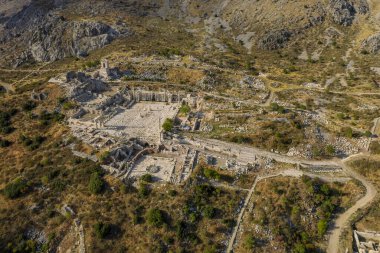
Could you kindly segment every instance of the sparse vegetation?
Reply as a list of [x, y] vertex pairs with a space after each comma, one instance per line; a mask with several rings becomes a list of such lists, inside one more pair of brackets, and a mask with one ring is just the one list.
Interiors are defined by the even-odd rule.
[[[200, 18], [200, 22], [178, 22], [174, 15], [166, 15], [166, 8], [159, 3], [149, 4], [139, 0], [133, 5], [120, 2], [92, 3], [80, 2], [63, 5], [59, 10], [60, 17], [46, 17], [57, 21], [53, 25], [78, 22], [103, 22], [119, 32], [129, 30], [134, 32], [115, 40], [112, 44], [79, 57], [66, 58], [49, 64], [26, 62], [14, 69], [8, 69], [8, 64], [16, 63], [11, 57], [29, 48], [22, 44], [23, 29], [17, 32], [17, 44], [9, 46], [16, 51], [9, 53], [6, 45], [1, 45], [2, 60], [7, 63], [0, 71], [0, 81], [9, 92], [1, 93], [0, 110], [0, 137], [2, 184], [0, 248], [7, 252], [46, 252], [55, 248], [71, 231], [73, 220], [77, 218], [84, 227], [86, 252], [224, 252], [226, 241], [236, 223], [237, 214], [255, 177], [262, 172], [261, 156], [257, 158], [259, 164], [248, 168], [247, 174], [204, 165], [196, 168], [189, 178], [180, 184], [168, 183], [163, 187], [154, 180], [160, 174], [146, 174], [134, 181], [130, 177], [121, 181], [112, 174], [103, 175], [98, 164], [114, 164], [113, 155], [102, 150], [115, 147], [110, 137], [106, 149], [99, 149], [81, 142], [80, 138], [72, 138], [70, 129], [63, 121], [82, 105], [64, 97], [63, 86], [47, 82], [50, 78], [59, 76], [66, 71], [85, 69], [96, 72], [100, 64], [99, 59], [109, 58], [121, 80], [107, 80], [112, 90], [138, 88], [150, 90], [165, 90], [174, 94], [200, 94], [196, 109], [184, 104], [180, 107], [178, 119], [161, 121], [166, 138], [172, 138], [174, 151], [177, 140], [212, 138], [251, 146], [272, 152], [309, 157], [310, 146], [315, 159], [328, 159], [345, 152], [338, 142], [329, 142], [338, 136], [349, 137], [348, 144], [354, 146], [362, 140], [357, 137], [376, 137], [367, 131], [378, 114], [378, 95], [358, 95], [376, 93], [378, 77], [371, 69], [379, 61], [368, 50], [361, 50], [355, 45], [346, 60], [341, 60], [351, 47], [351, 41], [362, 41], [368, 32], [360, 30], [363, 21], [370, 32], [373, 28], [366, 18], [357, 19], [354, 26], [340, 27], [330, 18], [321, 18], [322, 25], [316, 24], [309, 30], [308, 18], [316, 9], [312, 3], [305, 4], [297, 1], [281, 5], [281, 11], [271, 11], [279, 8], [275, 1], [255, 1], [252, 8], [242, 8], [242, 22], [252, 26], [255, 35], [241, 33], [233, 26], [236, 41], [229, 36], [231, 32], [224, 22], [231, 23], [234, 17], [221, 11], [222, 23], [216, 14], [214, 1], [190, 1], [181, 15]], [[353, 182], [341, 183], [326, 183], [315, 179], [274, 178], [260, 183], [249, 205], [250, 212], [245, 212], [244, 231], [238, 238], [236, 252], [270, 252], [275, 251], [298, 253], [321, 252], [325, 245], [326, 229], [335, 213], [350, 206], [350, 201], [362, 193]], [[261, 40], [260, 23], [254, 10], [260, 10], [269, 23], [284, 11], [280, 23], [272, 22], [264, 35], [270, 35], [279, 24], [283, 30], [299, 31], [288, 37], [279, 33]], [[370, 159], [357, 161], [358, 171], [375, 181], [378, 164]], [[363, 218], [361, 225], [376, 224], [380, 205], [374, 205]], [[44, 16], [44, 10], [56, 11], [47, 0], [31, 2], [40, 11], [37, 19]], [[200, 131], [182, 132], [179, 122], [192, 125], [198, 115], [201, 119]], [[89, 155], [97, 155], [99, 163], [73, 156], [71, 148]], [[300, 18], [293, 22], [291, 30], [286, 20], [288, 10], [299, 10]], [[47, 242], [42, 244], [36, 240], [28, 238], [30, 229], [37, 234], [46, 233]], [[68, 205], [77, 213], [72, 217], [60, 214], [63, 203]], [[49, 95], [41, 100], [31, 100], [32, 90], [45, 92]], [[174, 175], [182, 175], [179, 166], [183, 159], [173, 154], [167, 156], [177, 160]], [[238, 155], [226, 156], [224, 151], [214, 166], [227, 159], [240, 161]], [[370, 146], [372, 155], [380, 154], [380, 144], [375, 140]], [[275, 50], [257, 50], [257, 45], [272, 43]], [[109, 39], [90, 28], [90, 37]], [[330, 31], [326, 27], [336, 27], [339, 31], [326, 41]], [[239, 1], [231, 1], [225, 9], [232, 12]], [[207, 149], [197, 148], [200, 152], [198, 159], [203, 160]], [[245, 78], [254, 76], [254, 83], [241, 83]], [[355, 62], [354, 73], [348, 70], [351, 60]], [[58, 36], [66, 39], [74, 37], [68, 32]], [[170, 5], [170, 13], [177, 13], [177, 5]], [[149, 148], [153, 143], [143, 143], [140, 148]], [[84, 119], [94, 116], [92, 108]], [[93, 46], [82, 41], [83, 47]], [[265, 10], [273, 12], [267, 18]], [[69, 242], [75, 245], [75, 239], [69, 238]], [[274, 170], [281, 168], [276, 161]], [[263, 88], [256, 81], [264, 81]], [[21, 22], [33, 27], [31, 22]], [[299, 57], [306, 50], [306, 57]], [[50, 237], [54, 233], [61, 236]], [[39, 29], [45, 31], [43, 24]]]
[[19, 138], [21, 143], [30, 150], [34, 150], [39, 148], [41, 144], [45, 141], [46, 138], [42, 136], [39, 135], [34, 137], [30, 137], [23, 135], [22, 134]]

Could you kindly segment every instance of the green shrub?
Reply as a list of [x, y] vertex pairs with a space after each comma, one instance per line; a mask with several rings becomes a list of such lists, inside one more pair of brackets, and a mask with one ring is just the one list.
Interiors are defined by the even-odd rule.
[[211, 179], [220, 180], [221, 177], [219, 173], [216, 171], [212, 169], [207, 168], [203, 168], [203, 174], [206, 178]]
[[105, 223], [101, 222], [96, 222], [98, 223], [94, 224], [94, 232], [97, 238], [102, 239], [103, 239], [108, 235], [110, 234], [111, 228], [110, 224]]
[[203, 208], [202, 212], [203, 216], [210, 219], [214, 218], [214, 217], [216, 213], [216, 209], [214, 207], [210, 206], [207, 206]]
[[23, 145], [31, 150], [34, 150], [40, 147], [40, 145], [44, 142], [46, 138], [42, 136], [29, 137], [24, 135], [21, 135], [20, 138], [20, 140]]
[[148, 211], [146, 216], [148, 224], [155, 227], [161, 227], [165, 222], [164, 213], [160, 209], [154, 208]]
[[62, 104], [62, 108], [65, 110], [70, 110], [75, 108], [76, 106], [76, 104], [71, 101], [67, 101]]
[[352, 138], [353, 136], [353, 132], [352, 128], [348, 127], [343, 127], [341, 130], [342, 135], [348, 138]]
[[30, 100], [26, 101], [22, 106], [22, 109], [25, 111], [31, 111], [37, 106], [35, 102]]
[[10, 199], [14, 199], [22, 195], [27, 189], [27, 183], [24, 179], [20, 178], [17, 178], [5, 186], [3, 192], [6, 197]]
[[338, 119], [343, 120], [345, 119], [345, 117], [344, 113], [338, 113], [337, 116]]
[[292, 248], [292, 253], [307, 253], [305, 245], [301, 243], [296, 243], [293, 249]]
[[169, 119], [166, 119], [162, 126], [162, 127], [164, 130], [164, 131], [168, 132], [172, 130], [174, 126], [174, 122], [173, 120], [168, 118]]
[[240, 134], [236, 134], [238, 135], [234, 135], [228, 139], [230, 140], [230, 141], [235, 143], [244, 144], [251, 144], [253, 143], [253, 139], [249, 136], [242, 135]]
[[176, 223], [175, 228], [177, 237], [181, 239], [185, 238], [186, 234], [187, 234], [186, 225], [185, 221], [180, 221]]
[[217, 251], [216, 247], [217, 246], [214, 245], [206, 247], [205, 251], [203, 252], [206, 253], [216, 253]]
[[165, 48], [163, 49], [159, 49], [157, 52], [157, 54], [165, 57], [169, 58], [174, 55], [182, 55], [182, 53], [179, 49], [175, 48]]
[[327, 220], [323, 219], [319, 221], [317, 225], [318, 230], [318, 234], [321, 238], [326, 232], [328, 227], [328, 223]]
[[326, 153], [331, 156], [335, 154], [336, 151], [335, 150], [334, 146], [331, 145], [327, 145], [325, 149]]
[[153, 181], [153, 178], [151, 174], [143, 174], [145, 175], [141, 176], [140, 180], [145, 182], [150, 183]]
[[171, 189], [171, 191], [170, 189], [168, 193], [169, 195], [169, 196], [173, 197], [177, 195], [178, 194], [176, 190]]
[[138, 193], [140, 197], [147, 197], [149, 195], [150, 191], [149, 186], [144, 183], [140, 183], [139, 190], [138, 188]]
[[10, 141], [3, 139], [0, 138], [0, 147], [3, 148], [9, 147], [12, 143]]
[[251, 235], [249, 235], [245, 240], [244, 244], [247, 249], [249, 250], [253, 250], [255, 247], [256, 246], [256, 242], [255, 238]]
[[101, 153], [99, 157], [100, 162], [103, 162], [101, 163], [105, 162], [110, 155], [110, 152], [108, 151], [104, 151], [106, 152]]
[[86, 62], [83, 66], [85, 68], [94, 68], [100, 66], [100, 61], [98, 60], [94, 60], [96, 61], [90, 61]]
[[179, 112], [182, 114], [188, 114], [191, 110], [190, 106], [186, 104], [184, 104], [180, 107]]
[[100, 194], [102, 191], [105, 185], [105, 184], [102, 178], [99, 174], [100, 173], [95, 172], [91, 174], [89, 183], [88, 187], [91, 193], [96, 194]]
[[11, 117], [17, 112], [14, 110], [10, 110], [12, 111], [6, 112], [0, 111], [0, 133], [4, 134], [8, 134], [12, 132], [13, 131], [13, 127], [11, 125]]
[[275, 111], [281, 113], [285, 113], [286, 111], [286, 109], [282, 106], [281, 106], [276, 103], [271, 103], [271, 104], [270, 106], [272, 111]]
[[51, 113], [47, 111], [42, 111], [40, 115], [39, 114], [39, 119], [41, 123], [41, 124], [46, 126], [53, 122], [60, 122], [64, 119], [64, 115], [57, 112], [53, 112]]

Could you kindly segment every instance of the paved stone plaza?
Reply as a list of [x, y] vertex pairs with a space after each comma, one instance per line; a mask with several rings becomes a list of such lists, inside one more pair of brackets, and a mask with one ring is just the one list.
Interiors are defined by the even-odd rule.
[[169, 182], [173, 171], [176, 164], [176, 158], [169, 158], [153, 156], [143, 156], [136, 164], [132, 171], [130, 176], [138, 178], [145, 174], [151, 174], [154, 178], [154, 180], [163, 181]]
[[179, 111], [179, 105], [175, 104], [170, 104], [155, 102], [141, 102], [136, 104], [129, 109], [124, 110], [116, 115], [107, 122], [105, 124], [106, 131], [111, 135], [121, 135], [128, 138], [140, 138], [150, 143], [159, 143], [160, 141], [161, 128], [163, 123], [167, 118], [173, 119]]

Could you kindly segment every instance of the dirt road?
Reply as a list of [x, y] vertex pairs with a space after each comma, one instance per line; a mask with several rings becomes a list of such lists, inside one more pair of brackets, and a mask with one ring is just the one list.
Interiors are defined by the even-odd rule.
[[339, 253], [340, 237], [342, 232], [347, 225], [350, 219], [358, 210], [367, 206], [373, 201], [377, 194], [377, 192], [375, 188], [366, 178], [350, 169], [346, 164], [350, 160], [361, 157], [357, 154], [355, 157], [349, 158], [341, 162], [341, 165], [344, 171], [351, 177], [360, 181], [366, 189], [366, 194], [344, 213], [338, 216], [333, 225], [333, 229], [330, 233], [329, 241], [327, 251], [327, 253]]

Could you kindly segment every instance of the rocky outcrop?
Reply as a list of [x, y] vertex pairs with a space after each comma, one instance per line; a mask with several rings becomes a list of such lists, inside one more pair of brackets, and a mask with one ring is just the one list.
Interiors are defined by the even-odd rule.
[[347, 26], [351, 25], [354, 21], [357, 14], [364, 14], [368, 13], [369, 9], [369, 6], [367, 0], [358, 0], [354, 1], [344, 0], [330, 0], [329, 3], [329, 8], [334, 22], [340, 25]]
[[373, 35], [372, 35], [362, 42], [361, 46], [361, 50], [368, 53], [375, 54], [380, 52], [380, 33], [378, 33]]
[[351, 3], [346, 0], [330, 0], [329, 2], [329, 6], [333, 20], [338, 24], [345, 26], [348, 26], [352, 24], [355, 17], [356, 11], [354, 7]]
[[129, 30], [124, 23], [111, 26], [100, 22], [92, 21], [88, 21], [66, 20], [64, 17], [57, 14], [56, 10], [64, 7], [67, 1], [57, 0], [53, 1], [41, 0], [34, 0], [27, 6], [10, 18], [9, 18], [4, 27], [4, 31], [0, 33], [0, 43], [16, 43], [22, 47], [27, 49], [22, 52], [18, 52], [18, 56], [14, 63], [15, 67], [27, 61], [49, 62], [61, 59], [65, 57], [75, 56], [77, 57], [86, 56], [90, 51], [101, 48], [110, 43], [116, 38], [122, 35], [129, 34]]
[[354, 4], [355, 8], [359, 14], [367, 14], [369, 11], [369, 5], [367, 1], [368, 0], [358, 0], [357, 3]]
[[283, 48], [290, 39], [293, 34], [289, 30], [283, 29], [282, 30], [272, 31], [267, 32], [260, 40], [258, 44], [258, 45], [261, 49], [272, 50]]
[[61, 17], [52, 16], [47, 18], [47, 22], [39, 26], [38, 27], [32, 36], [29, 48], [31, 55], [35, 61], [44, 62], [54, 61], [65, 57], [72, 56], [82, 57], [87, 55], [91, 51], [103, 47], [111, 42], [121, 34], [120, 32], [105, 24], [96, 22], [66, 21]]
[[[91, 1], [57, 0], [23, 0], [31, 3], [12, 16], [6, 16], [3, 33], [0, 25], [0, 49], [2, 43], [8, 42], [6, 49], [10, 59], [19, 58], [15, 63], [18, 65], [30, 59], [36, 61], [49, 62], [69, 56], [85, 56], [92, 50], [100, 48], [110, 43], [116, 38], [124, 34], [129, 34], [129, 29], [124, 25], [122, 26], [93, 21], [78, 21], [78, 17], [83, 17], [87, 20], [101, 20], [106, 16], [114, 14], [122, 20], [124, 16], [134, 17], [143, 23], [146, 16], [152, 17], [163, 16], [167, 19], [176, 22], [188, 22], [193, 19], [195, 23], [211, 19], [216, 23], [205, 22], [206, 29], [212, 30], [212, 37], [218, 38], [218, 29], [227, 36], [236, 37], [243, 34], [249, 37], [244, 44], [249, 51], [254, 44], [261, 49], [274, 50], [285, 47], [288, 43], [298, 35], [306, 34], [307, 31], [322, 24], [331, 25], [336, 24], [348, 26], [353, 24], [358, 15], [369, 13], [369, 6], [366, 0], [330, 0], [326, 1], [316, 0], [283, 0], [261, 1], [244, 0], [212, 1], [199, 0], [189, 1], [185, 0], [161, 1], [148, 0], [144, 1], [125, 0]], [[76, 20], [67, 20], [61, 16], [76, 17]], [[162, 13], [164, 7], [166, 13]]]

